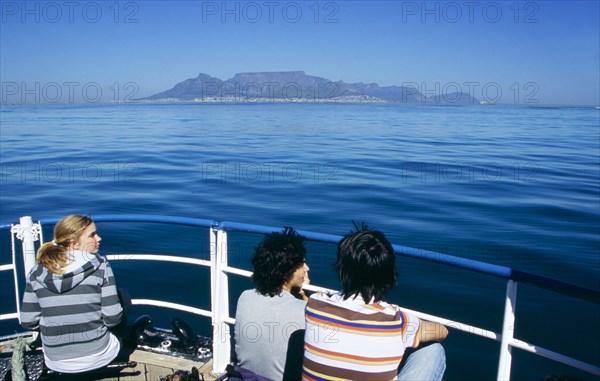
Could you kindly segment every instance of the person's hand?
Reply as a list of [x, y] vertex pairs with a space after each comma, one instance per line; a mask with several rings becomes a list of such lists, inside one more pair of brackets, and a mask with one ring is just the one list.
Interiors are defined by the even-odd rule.
[[309, 278], [308, 271], [305, 275], [303, 283], [303, 286], [306, 285], [310, 284], [310, 280]]
[[308, 296], [302, 288], [294, 288], [293, 290], [292, 288], [291, 294], [295, 297], [302, 300], [308, 300]]
[[[292, 291], [292, 294], [297, 298], [303, 300], [308, 300], [309, 297], [307, 293], [303, 288], [297, 288]], [[310, 280], [307, 272], [304, 277], [304, 280], [302, 286], [304, 286], [310, 284]]]
[[303, 286], [310, 284], [310, 280], [308, 276], [308, 273], [306, 273], [303, 280], [302, 287], [299, 287], [294, 288], [291, 290], [291, 294], [295, 297], [302, 300], [308, 300], [308, 296], [306, 292], [304, 291]]

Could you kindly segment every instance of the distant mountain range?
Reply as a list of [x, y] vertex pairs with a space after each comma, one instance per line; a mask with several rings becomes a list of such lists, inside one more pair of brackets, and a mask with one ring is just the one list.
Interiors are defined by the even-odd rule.
[[460, 93], [440, 94], [428, 97], [419, 92], [417, 88], [408, 86], [388, 86], [382, 87], [375, 83], [357, 83], [349, 84], [342, 81], [333, 81], [320, 77], [308, 75], [302, 71], [270, 72], [240, 73], [231, 78], [224, 81], [201, 72], [196, 78], [191, 78], [176, 84], [173, 88], [136, 101], [231, 102], [251, 102], [262, 101], [285, 102], [382, 102], [405, 103], [445, 104], [480, 104], [479, 100], [466, 93]]

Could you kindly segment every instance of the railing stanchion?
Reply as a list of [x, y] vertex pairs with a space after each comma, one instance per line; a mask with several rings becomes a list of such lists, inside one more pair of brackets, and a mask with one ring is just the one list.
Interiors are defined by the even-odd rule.
[[20, 314], [20, 302], [19, 287], [16, 260], [16, 252], [14, 242], [14, 237], [22, 241], [22, 248], [24, 268], [25, 277], [26, 277], [35, 264], [36, 255], [34, 241], [40, 240], [41, 234], [41, 227], [39, 223], [33, 224], [31, 216], [24, 216], [20, 218], [20, 224], [11, 226], [12, 255], [12, 262], [14, 277], [15, 290], [17, 313], [18, 317]]
[[23, 252], [24, 270], [26, 276], [35, 264], [35, 249], [34, 242], [39, 238], [34, 230], [34, 225], [30, 216], [25, 216], [20, 218], [20, 232], [22, 236], [22, 248]]
[[515, 314], [517, 290], [517, 282], [512, 280], [508, 280], [506, 292], [505, 309], [504, 314], [500, 352], [497, 381], [503, 381], [510, 380], [512, 357], [512, 349], [511, 344], [514, 340], [515, 322]]
[[[15, 233], [14, 229], [16, 225], [11, 225], [11, 266], [13, 273], [14, 284], [15, 294], [16, 316], [20, 323], [20, 305], [19, 284], [19, 278], [20, 274], [18, 272], [16, 264], [17, 263], [16, 256]], [[4, 315], [0, 314], [0, 319], [1, 321]]]
[[223, 230], [211, 229], [211, 288], [213, 320], [213, 373], [216, 374], [224, 373], [227, 365], [229, 363], [231, 350], [230, 336], [230, 330], [229, 325], [224, 320], [229, 317], [228, 275], [223, 269], [227, 267], [228, 262], [227, 255], [227, 233]]

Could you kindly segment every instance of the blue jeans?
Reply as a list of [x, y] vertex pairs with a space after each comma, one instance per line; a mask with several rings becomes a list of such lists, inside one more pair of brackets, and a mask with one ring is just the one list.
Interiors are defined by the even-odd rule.
[[443, 375], [446, 368], [446, 361], [445, 352], [441, 344], [437, 343], [433, 343], [416, 350], [409, 355], [401, 368], [398, 377], [398, 381], [405, 380], [409, 381], [420, 380], [427, 381], [438, 380], [442, 380]]

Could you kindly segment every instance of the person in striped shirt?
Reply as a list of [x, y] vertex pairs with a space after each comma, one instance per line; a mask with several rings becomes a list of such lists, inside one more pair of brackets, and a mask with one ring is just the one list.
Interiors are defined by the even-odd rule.
[[[441, 380], [445, 370], [445, 351], [437, 341], [445, 339], [448, 333], [446, 327], [438, 323], [424, 321], [392, 304], [383, 301], [385, 292], [396, 285], [397, 274], [394, 249], [382, 232], [370, 230], [364, 223], [360, 229], [347, 235], [338, 243], [336, 269], [342, 288], [340, 292], [331, 296], [321, 293], [311, 294], [305, 311], [306, 325], [302, 379], [307, 381], [326, 380]], [[420, 347], [404, 359], [405, 349]], [[431, 345], [420, 345], [427, 342]]]
[[61, 373], [79, 373], [104, 367], [114, 360], [120, 351], [120, 341], [109, 329], [116, 327], [122, 321], [123, 309], [117, 293], [115, 281], [111, 267], [107, 260], [98, 254], [101, 239], [96, 230], [96, 226], [90, 217], [81, 215], [72, 215], [64, 218], [55, 225], [54, 239], [39, 248], [36, 259], [36, 264], [29, 273], [20, 313], [20, 323], [26, 329], [40, 331], [45, 362], [48, 368]]

